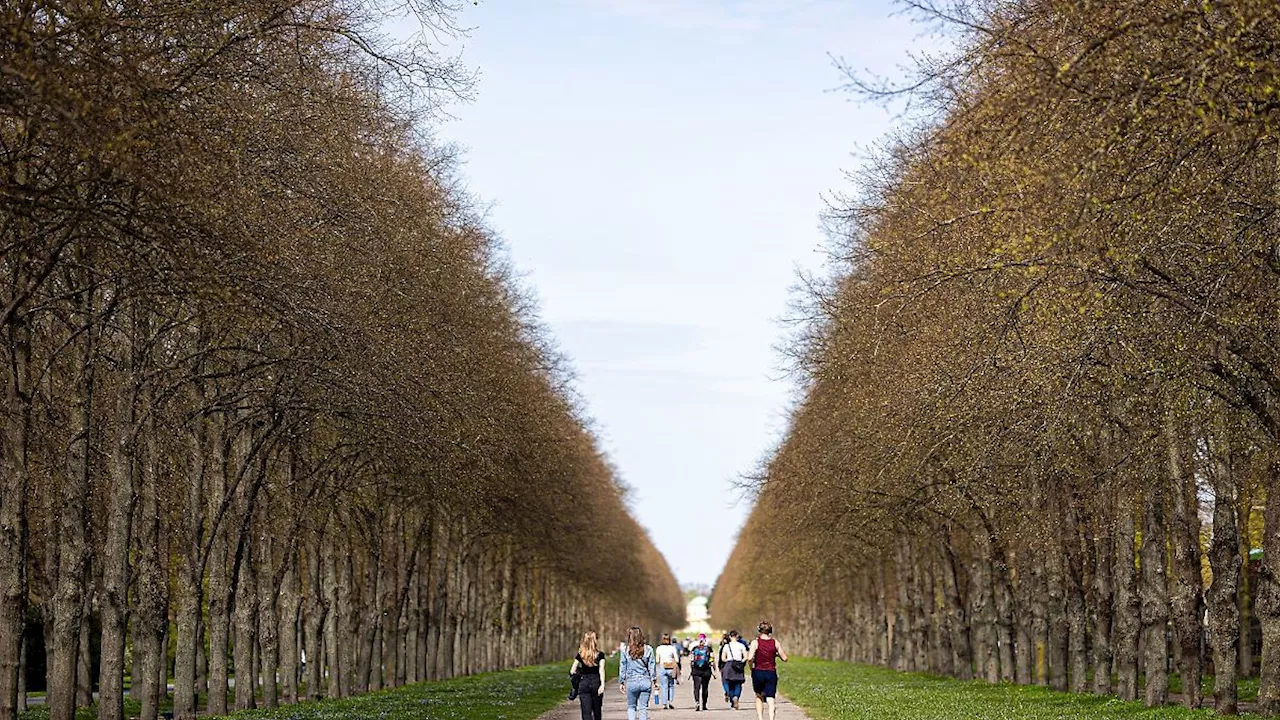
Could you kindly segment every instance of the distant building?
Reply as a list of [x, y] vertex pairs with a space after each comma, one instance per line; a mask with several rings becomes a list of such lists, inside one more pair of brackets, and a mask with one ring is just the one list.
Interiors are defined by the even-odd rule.
[[686, 607], [686, 627], [680, 632], [684, 634], [711, 633], [711, 628], [709, 622], [708, 598], [704, 596], [698, 596], [689, 601]]

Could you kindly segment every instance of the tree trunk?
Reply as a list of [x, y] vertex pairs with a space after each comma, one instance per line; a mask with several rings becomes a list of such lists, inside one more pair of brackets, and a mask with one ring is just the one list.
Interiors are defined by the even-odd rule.
[[1092, 623], [1093, 679], [1093, 692], [1102, 695], [1112, 694], [1112, 662], [1113, 658], [1112, 629], [1114, 613], [1113, 572], [1115, 564], [1115, 545], [1112, 522], [1112, 494], [1109, 480], [1104, 480], [1105, 485], [1100, 489], [1094, 524], [1094, 567], [1092, 593], [1089, 598]]
[[1168, 648], [1167, 635], [1169, 611], [1166, 577], [1167, 535], [1165, 524], [1165, 482], [1160, 479], [1151, 483], [1144, 510], [1143, 541], [1141, 553], [1141, 614], [1145, 651], [1145, 702], [1150, 707], [1164, 706], [1168, 701]]
[[379, 636], [382, 612], [381, 603], [382, 595], [383, 561], [381, 545], [380, 521], [371, 521], [368, 533], [369, 554], [366, 558], [362, 603], [364, 611], [360, 621], [360, 632], [359, 655], [357, 659], [357, 680], [352, 690], [357, 693], [380, 689], [382, 680]]
[[86, 620], [92, 616], [95, 592], [86, 592], [84, 599], [84, 608], [81, 612], [86, 619], [81, 626], [81, 634], [78, 646], [78, 657], [76, 683], [76, 704], [78, 708], [88, 707], [93, 703], [92, 662], [90, 643], [91, 639], [91, 624]]
[[101, 622], [101, 649], [99, 683], [99, 720], [124, 720], [123, 686], [129, 605], [131, 533], [136, 502], [134, 445], [136, 436], [135, 390], [128, 381], [117, 392], [115, 432], [110, 457], [111, 480], [106, 511], [106, 536], [101, 555], [102, 591], [99, 602]]
[[1200, 525], [1196, 482], [1187, 447], [1187, 437], [1180, 433], [1171, 412], [1166, 415], [1165, 430], [1169, 456], [1170, 535], [1173, 555], [1171, 581], [1170, 608], [1176, 652], [1177, 666], [1181, 682], [1183, 704], [1189, 708], [1198, 708], [1201, 702], [1200, 678], [1203, 673], [1201, 619], [1203, 612]]
[[[1237, 596], [1240, 616], [1239, 665], [1240, 677], [1247, 678], [1253, 676], [1253, 662], [1252, 625], [1254, 589], [1251, 585], [1249, 572], [1242, 572]], [[1238, 500], [1236, 504], [1239, 553], [1243, 566], [1247, 568], [1252, 547], [1250, 536], [1250, 519], [1253, 502], [1253, 488], [1249, 486], [1247, 492], [1241, 492], [1242, 488], [1237, 484]]]
[[338, 575], [337, 601], [339, 608], [339, 630], [341, 641], [338, 651], [342, 656], [341, 692], [344, 698], [353, 693], [360, 643], [359, 629], [360, 623], [360, 609], [357, 603], [354, 560], [350, 553], [343, 553], [338, 559]]
[[[208, 617], [206, 626], [208, 674], [207, 707], [209, 714], [220, 716], [228, 713], [228, 655], [230, 636], [230, 590], [227, 570], [228, 554], [228, 530], [221, 521], [227, 494], [228, 460], [225, 438], [216, 427], [211, 429], [211, 443], [214, 453], [209, 470], [210, 484], [208, 502], [209, 531], [211, 535], [206, 573], [208, 580]], [[221, 427], [226, 423], [219, 421], [216, 426]]]
[[992, 566], [989, 540], [985, 537], [980, 537], [974, 560], [971, 578], [973, 587], [971, 615], [973, 623], [974, 652], [979, 676], [991, 683], [1000, 682], [1000, 671], [997, 646], [996, 613], [992, 588]]
[[1115, 611], [1113, 617], [1114, 664], [1117, 677], [1117, 695], [1124, 700], [1133, 700], [1137, 698], [1138, 676], [1138, 642], [1140, 630], [1140, 599], [1137, 591], [1138, 583], [1135, 552], [1135, 539], [1136, 533], [1133, 502], [1128, 492], [1122, 489], [1117, 507], [1115, 585]]
[[973, 659], [973, 650], [970, 638], [968, 618], [965, 617], [964, 604], [960, 596], [957, 575], [957, 558], [948, 542], [945, 547], [940, 569], [943, 585], [943, 592], [948, 614], [948, 626], [952, 632], [951, 644], [955, 659], [955, 674], [957, 678], [967, 681], [974, 677]]
[[327, 691], [327, 697], [332, 698], [343, 697], [345, 688], [344, 671], [344, 653], [341, 647], [346, 644], [341, 632], [342, 624], [340, 617], [343, 605], [339, 602], [338, 560], [331, 541], [325, 543], [322, 560], [324, 589], [329, 610], [326, 614], [325, 633], [325, 645], [328, 657], [327, 661], [329, 673]]
[[24, 320], [16, 318], [5, 327], [9, 348], [5, 400], [2, 411], [4, 425], [0, 445], [0, 718], [16, 717], [21, 648], [24, 636], [27, 592], [27, 507], [29, 472], [27, 455], [30, 411], [30, 390], [27, 385], [30, 350], [29, 330]]
[[18, 685], [17, 710], [21, 713], [25, 713], [28, 709], [27, 686], [28, 662], [28, 654], [27, 645], [25, 638], [20, 650]]
[[1236, 499], [1235, 482], [1225, 441], [1220, 436], [1210, 451], [1210, 472], [1214, 494], [1213, 531], [1208, 550], [1212, 571], [1212, 580], [1207, 593], [1209, 637], [1214, 667], [1214, 700], [1216, 712], [1233, 715], [1237, 713], [1237, 669], [1240, 621], [1237, 597], [1240, 574], [1240, 560], [1236, 522]]
[[164, 643], [168, 622], [167, 612], [168, 598], [168, 553], [164, 546], [159, 497], [159, 473], [154, 424], [148, 421], [143, 456], [140, 465], [140, 506], [137, 519], [138, 536], [135, 551], [137, 559], [134, 619], [132, 635], [135, 653], [132, 695], [141, 702], [140, 720], [156, 720], [160, 704], [166, 692], [165, 658], [167, 653]]
[[328, 584], [324, 577], [327, 565], [321, 549], [322, 541], [316, 537], [304, 547], [307, 575], [306, 612], [304, 620], [305, 628], [305, 682], [306, 698], [316, 700], [322, 697], [322, 670], [325, 655], [322, 649], [323, 637], [329, 622], [328, 614]]
[[[179, 568], [180, 581], [176, 587], [177, 605], [175, 616], [174, 699], [173, 708], [175, 720], [194, 720], [196, 716], [199, 679], [199, 659], [201, 644], [201, 614], [203, 602], [203, 567], [201, 560], [203, 549], [203, 519], [206, 458], [206, 425], [201, 419], [196, 419], [186, 431], [187, 461], [185, 476], [187, 494], [183, 532], [184, 556]], [[198, 391], [193, 389], [191, 395], [198, 398]]]
[[1065, 544], [1065, 552], [1066, 630], [1068, 634], [1068, 643], [1070, 686], [1071, 692], [1082, 693], [1087, 691], [1088, 657], [1086, 640], [1087, 634], [1087, 619], [1085, 595], [1084, 558], [1086, 550], [1079, 528], [1086, 527], [1073, 497], [1069, 503], [1063, 516], [1065, 523], [1062, 527]]
[[1029, 555], [1030, 570], [1029, 574], [1031, 605], [1031, 627], [1034, 671], [1033, 680], [1036, 685], [1047, 686], [1049, 679], [1049, 654], [1048, 650], [1049, 632], [1048, 606], [1050, 601], [1048, 584], [1045, 574], [1045, 553], [1042, 548], [1033, 548]]
[[80, 352], [75, 360], [79, 377], [71, 410], [71, 430], [56, 529], [57, 539], [56, 588], [49, 606], [52, 610], [51, 646], [47, 647], [48, 683], [46, 699], [51, 718], [72, 718], [76, 705], [76, 675], [81, 626], [84, 621], [83, 611], [89, 573], [90, 552], [86, 511], [90, 504], [91, 471], [90, 446], [94, 376], [92, 332], [84, 332]]
[[256, 554], [252, 542], [246, 542], [243, 536], [239, 546], [234, 597], [234, 664], [235, 682], [234, 686], [235, 708], [239, 710], [255, 708], [255, 681], [253, 655], [257, 639], [257, 597], [255, 572]]
[[285, 565], [278, 602], [278, 626], [280, 691], [283, 702], [292, 704], [298, 702], [299, 644], [298, 639], [301, 601], [299, 585], [298, 558], [298, 551], [292, 547], [287, 550], [282, 561]]
[[1067, 615], [1066, 560], [1065, 545], [1069, 541], [1062, 519], [1063, 510], [1062, 489], [1056, 487], [1051, 490], [1051, 501], [1052, 515], [1059, 519], [1050, 526], [1056, 530], [1050, 539], [1050, 545], [1046, 553], [1045, 581], [1048, 592], [1045, 606], [1047, 630], [1047, 663], [1050, 675], [1048, 684], [1053, 690], [1066, 691], [1068, 687], [1068, 656], [1070, 623]]
[[1271, 465], [1267, 479], [1267, 502], [1265, 510], [1262, 565], [1256, 594], [1255, 611], [1260, 622], [1262, 631], [1262, 649], [1258, 703], [1258, 713], [1269, 716], [1280, 715], [1280, 466]]
[[263, 707], [273, 709], [279, 705], [277, 678], [280, 657], [280, 624], [278, 610], [279, 595], [275, 582], [274, 543], [270, 534], [264, 533], [259, 546], [258, 596], [258, 638], [260, 650], [260, 672], [262, 687]]
[[999, 669], [999, 677], [1002, 682], [1011, 682], [1015, 680], [1014, 642], [1015, 624], [1015, 598], [1009, 557], [1003, 548], [993, 539], [992, 544], [996, 555], [992, 565], [993, 577], [994, 606], [997, 616], [996, 632]]

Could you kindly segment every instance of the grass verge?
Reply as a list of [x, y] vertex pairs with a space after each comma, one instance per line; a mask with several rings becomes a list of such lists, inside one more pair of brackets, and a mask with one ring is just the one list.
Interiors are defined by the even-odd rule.
[[781, 668], [781, 691], [817, 720], [1123, 720], [1131, 719], [1198, 720], [1218, 717], [1208, 710], [1190, 711], [1179, 707], [1146, 708], [1142, 703], [1121, 701], [1116, 698], [1055, 692], [1043, 688], [978, 682], [967, 682], [846, 663], [804, 658], [797, 658]]
[[[569, 689], [568, 679], [569, 661], [413, 685], [342, 699], [300, 703], [273, 710], [254, 710], [235, 713], [228, 717], [238, 720], [380, 720], [392, 718], [399, 720], [533, 720], [565, 700]], [[612, 675], [617, 669], [611, 666]]]

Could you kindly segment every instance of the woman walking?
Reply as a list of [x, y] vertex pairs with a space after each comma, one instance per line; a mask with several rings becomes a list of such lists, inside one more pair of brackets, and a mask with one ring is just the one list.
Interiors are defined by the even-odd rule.
[[628, 720], [647, 720], [649, 716], [649, 705], [651, 694], [658, 688], [657, 665], [653, 648], [647, 645], [645, 635], [641, 629], [634, 626], [628, 629], [626, 651], [622, 654], [619, 678], [619, 689], [627, 696], [628, 710]]
[[696, 643], [690, 650], [690, 663], [695, 707], [695, 711], [708, 710], [707, 703], [709, 699], [709, 683], [715, 675], [714, 651], [709, 645], [705, 634], [700, 634]]
[[580, 678], [577, 690], [581, 713], [581, 720], [602, 720], [602, 713], [605, 676], [606, 656], [599, 648], [597, 634], [593, 631], [587, 631], [583, 637], [570, 674], [579, 674]]
[[670, 634], [663, 634], [660, 646], [656, 650], [657, 658], [660, 665], [660, 691], [658, 704], [667, 709], [674, 709], [674, 702], [675, 686], [680, 672], [679, 651], [674, 643]]
[[772, 637], [773, 627], [768, 620], [759, 622], [757, 638], [751, 643], [748, 653], [751, 670], [753, 688], [756, 698], [757, 720], [764, 720], [764, 706], [768, 707], [770, 720], [776, 720], [776, 695], [778, 681], [776, 659], [786, 662], [788, 658], [778, 641]]
[[729, 633], [728, 641], [721, 649], [722, 673], [727, 689], [726, 699], [734, 709], [738, 709], [745, 679], [745, 668], [747, 653], [747, 649], [739, 640], [739, 633], [734, 630]]
[[725, 702], [730, 703], [729, 692], [729, 684], [728, 680], [724, 674], [725, 663], [724, 656], [724, 649], [730, 641], [729, 633], [724, 633], [720, 641], [717, 650], [718, 667], [721, 673], [721, 681], [723, 689]]

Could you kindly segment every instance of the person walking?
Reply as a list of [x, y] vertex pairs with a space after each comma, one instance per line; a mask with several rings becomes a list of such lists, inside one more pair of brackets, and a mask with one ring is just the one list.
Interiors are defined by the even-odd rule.
[[676, 681], [680, 672], [679, 651], [673, 642], [670, 634], [663, 634], [660, 646], [656, 649], [657, 657], [660, 667], [660, 691], [658, 704], [667, 709], [674, 709], [674, 697]]
[[770, 622], [766, 620], [760, 622], [757, 629], [757, 638], [751, 643], [748, 653], [748, 659], [750, 664], [753, 689], [756, 697], [757, 720], [764, 720], [764, 707], [768, 707], [770, 720], [776, 720], [776, 697], [778, 681], [776, 660], [780, 659], [785, 662], [789, 659], [778, 641], [772, 637], [773, 628]]
[[729, 684], [727, 679], [724, 674], [725, 661], [724, 659], [724, 649], [730, 641], [729, 633], [724, 633], [718, 645], [717, 652], [717, 662], [721, 675], [720, 677], [724, 694], [724, 699], [726, 703], [730, 703], [729, 694]]
[[619, 677], [619, 688], [627, 697], [628, 709], [628, 720], [648, 720], [651, 694], [658, 688], [657, 667], [654, 649], [648, 645], [643, 630], [634, 626], [628, 629], [626, 651], [622, 653]]
[[606, 655], [600, 650], [597, 635], [594, 631], [589, 631], [584, 634], [570, 674], [578, 674], [580, 679], [577, 688], [577, 697], [580, 703], [581, 720], [602, 720], [603, 699], [605, 683]]
[[708, 643], [705, 634], [700, 634], [696, 642], [690, 650], [690, 671], [694, 697], [695, 711], [708, 710], [707, 703], [709, 699], [709, 683], [715, 675], [714, 651]]
[[738, 631], [734, 630], [729, 633], [728, 641], [721, 649], [722, 673], [727, 689], [727, 700], [733, 709], [738, 709], [745, 679], [745, 667], [747, 655], [747, 647], [738, 641], [739, 636]]

